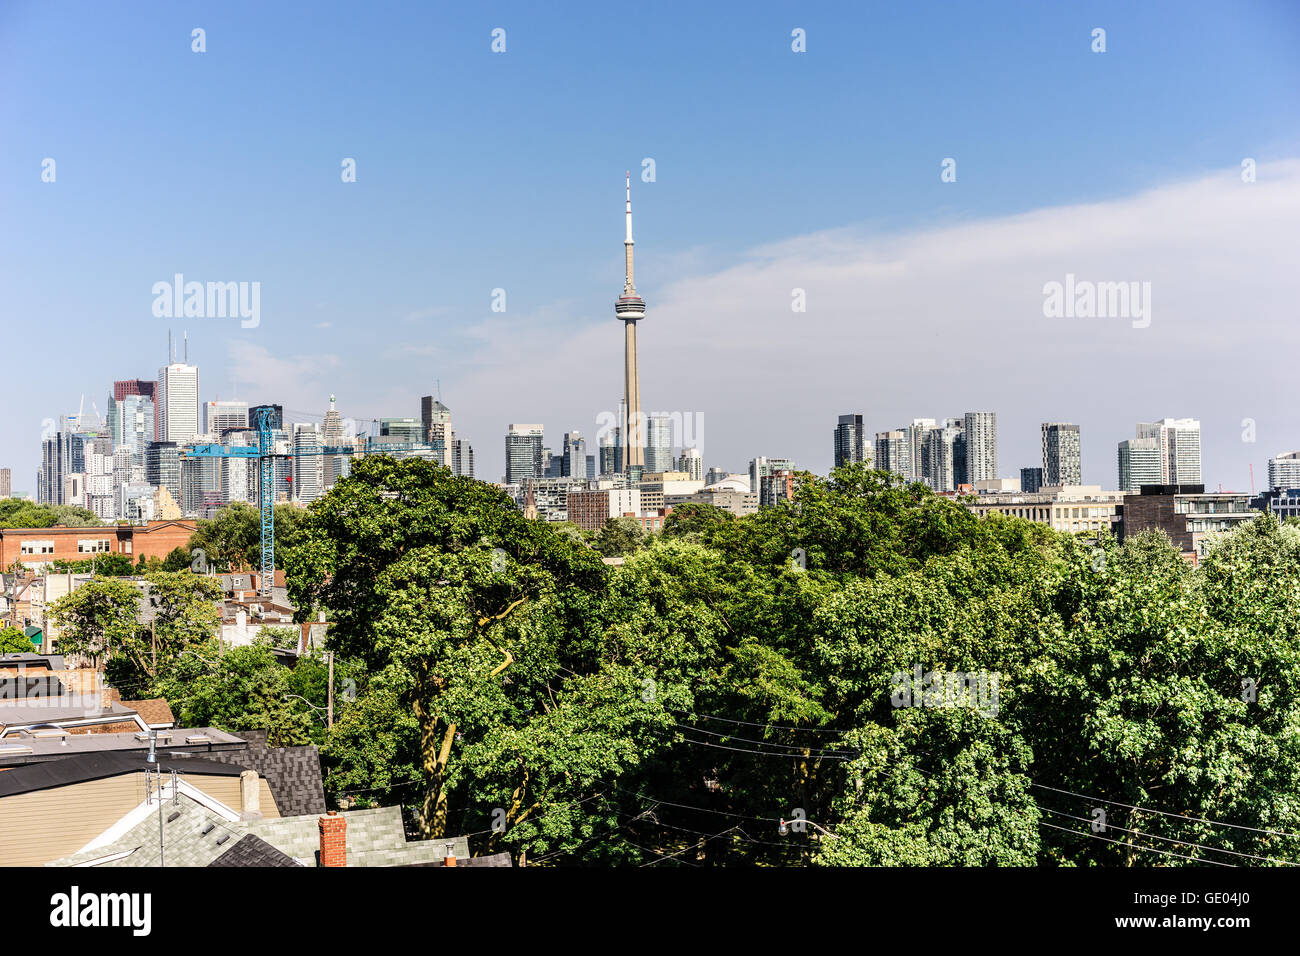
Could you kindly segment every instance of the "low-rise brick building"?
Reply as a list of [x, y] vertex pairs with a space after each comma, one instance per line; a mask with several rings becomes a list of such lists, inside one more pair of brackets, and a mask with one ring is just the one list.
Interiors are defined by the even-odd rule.
[[157, 520], [138, 525], [121, 524], [85, 527], [58, 526], [42, 528], [0, 529], [0, 567], [10, 568], [16, 560], [28, 567], [39, 568], [58, 560], [73, 562], [88, 560], [98, 555], [111, 554], [128, 555], [135, 563], [141, 554], [162, 559], [177, 547], [185, 548], [196, 529], [196, 522], [191, 520]]

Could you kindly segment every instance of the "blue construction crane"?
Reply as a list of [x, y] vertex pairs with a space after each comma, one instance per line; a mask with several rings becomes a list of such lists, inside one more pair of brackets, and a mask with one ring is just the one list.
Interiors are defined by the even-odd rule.
[[369, 439], [366, 448], [359, 449], [352, 445], [338, 446], [318, 446], [309, 450], [278, 452], [274, 450], [275, 410], [269, 406], [260, 406], [254, 409], [252, 424], [258, 435], [258, 446], [230, 446], [218, 444], [198, 444], [183, 450], [184, 457], [235, 458], [257, 459], [259, 463], [259, 502], [261, 533], [261, 576], [259, 594], [267, 599], [272, 596], [275, 564], [274, 545], [274, 459], [281, 458], [327, 456], [352, 456], [415, 450], [426, 446], [407, 443], [374, 443], [373, 438]]

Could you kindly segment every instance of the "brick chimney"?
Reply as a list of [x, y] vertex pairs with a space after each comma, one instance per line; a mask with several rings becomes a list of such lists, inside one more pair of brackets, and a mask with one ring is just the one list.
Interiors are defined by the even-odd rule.
[[347, 865], [346, 820], [334, 810], [329, 810], [326, 814], [319, 817], [320, 851], [319, 865], [323, 867], [343, 867]]

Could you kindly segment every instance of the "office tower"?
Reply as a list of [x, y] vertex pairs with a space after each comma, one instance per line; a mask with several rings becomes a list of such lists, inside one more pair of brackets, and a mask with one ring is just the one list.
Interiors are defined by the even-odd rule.
[[702, 457], [699, 448], [688, 448], [683, 450], [676, 463], [676, 469], [687, 474], [690, 480], [700, 481], [703, 477]]
[[564, 459], [563, 454], [552, 454], [551, 449], [543, 447], [543, 463], [544, 477], [549, 478], [558, 479], [563, 477]]
[[958, 467], [956, 446], [962, 438], [962, 430], [950, 424], [932, 429], [927, 433], [925, 453], [927, 458], [929, 473], [926, 482], [932, 489], [938, 492], [953, 491], [959, 483], [956, 479], [961, 476]]
[[199, 371], [196, 366], [173, 362], [159, 371], [156, 405], [158, 441], [182, 444], [192, 441], [200, 432], [199, 401]]
[[[1300, 489], [1300, 450], [1291, 452], [1281, 453], [1268, 460], [1268, 478], [1270, 490], [1285, 489]], [[7, 497], [7, 487], [1, 474], [0, 477], [0, 497]]]
[[585, 441], [582, 437], [580, 432], [574, 431], [565, 434], [562, 461], [561, 477], [586, 478], [586, 462], [587, 458]]
[[619, 449], [616, 442], [617, 427], [600, 435], [598, 442], [598, 454], [599, 458], [598, 473], [603, 476], [617, 474], [620, 470], [620, 464]]
[[1160, 438], [1152, 436], [1121, 441], [1118, 446], [1118, 489], [1127, 492], [1139, 492], [1142, 485], [1155, 485], [1166, 484], [1163, 447]]
[[851, 464], [863, 462], [866, 454], [863, 418], [862, 414], [847, 414], [838, 416], [838, 422], [834, 434], [834, 467], [839, 468]]
[[294, 478], [293, 485], [294, 500], [309, 503], [315, 500], [323, 493], [325, 481], [324, 462], [320, 452], [322, 441], [319, 427], [309, 423], [296, 423], [293, 427]]
[[585, 458], [586, 479], [591, 480], [597, 478], [596, 456], [592, 454], [587, 454]]
[[284, 421], [283, 406], [276, 404], [252, 406], [249, 410], [249, 425], [256, 429], [259, 415], [264, 410], [269, 413], [269, 426], [272, 431], [284, 429]]
[[155, 441], [148, 444], [146, 448], [146, 482], [156, 488], [166, 488], [177, 505], [181, 505], [182, 500], [181, 487], [180, 447], [176, 442], [168, 441]]
[[544, 478], [543, 445], [543, 426], [539, 424], [510, 424], [505, 438], [506, 484], [517, 484], [528, 478]]
[[[234, 502], [259, 503], [259, 489], [257, 485], [258, 463], [255, 458], [230, 456], [217, 459], [219, 466], [219, 486], [222, 501], [227, 504]], [[228, 430], [223, 437], [221, 444], [231, 447], [259, 448], [258, 432], [251, 428], [242, 430]]]
[[11, 468], [0, 468], [0, 499], [6, 499], [12, 496]]
[[1044, 484], [1044, 472], [1042, 467], [1024, 467], [1020, 469], [1021, 492], [1027, 494], [1037, 493]]
[[101, 519], [110, 520], [114, 518], [116, 505], [114, 490], [114, 459], [113, 444], [111, 438], [104, 436], [89, 440], [84, 444], [86, 485], [86, 497], [85, 506]]
[[660, 473], [672, 470], [672, 450], [673, 438], [671, 417], [666, 415], [652, 415], [645, 418], [646, 434], [646, 445], [644, 457], [645, 473]]
[[876, 469], [891, 472], [906, 477], [911, 473], [910, 452], [911, 452], [909, 436], [902, 430], [892, 430], [875, 434], [875, 452], [872, 467]]
[[964, 417], [964, 432], [966, 465], [964, 471], [966, 483], [974, 484], [975, 482], [998, 477], [998, 459], [996, 413], [992, 412], [967, 412]]
[[128, 395], [120, 400], [114, 400], [113, 406], [116, 410], [113, 438], [115, 445], [128, 448], [134, 464], [143, 464], [145, 451], [148, 444], [156, 439], [156, 410], [154, 400], [150, 397], [139, 395]]
[[[349, 438], [346, 434], [342, 419], [335, 407], [335, 395], [329, 395], [329, 407], [323, 419], [320, 435], [321, 445], [334, 448], [350, 445]], [[322, 457], [322, 469], [323, 491], [333, 488], [339, 479], [347, 474], [349, 459], [343, 455], [334, 454]]]
[[781, 470], [794, 471], [796, 467], [793, 460], [781, 458], [756, 457], [749, 463], [749, 482], [750, 492], [759, 493], [761, 486], [761, 480], [763, 476], [770, 475], [776, 471]]
[[218, 441], [226, 430], [234, 428], [247, 428], [249, 424], [249, 410], [247, 402], [228, 400], [213, 400], [203, 403], [203, 418], [202, 433]]
[[1157, 440], [1162, 453], [1162, 484], [1178, 485], [1202, 483], [1200, 436], [1200, 421], [1193, 419], [1178, 419], [1166, 418], [1157, 422], [1137, 424], [1137, 438], [1153, 438]]
[[616, 302], [616, 316], [625, 324], [625, 389], [624, 402], [626, 417], [620, 419], [620, 424], [626, 423], [623, 445], [622, 470], [626, 472], [637, 466], [645, 466], [645, 439], [640, 402], [636, 332], [637, 322], [645, 316], [645, 302], [637, 293], [634, 282], [634, 249], [630, 195], [630, 172], [627, 179], [625, 257], [625, 284], [622, 296]]
[[453, 439], [453, 451], [452, 470], [454, 475], [468, 477], [475, 477], [474, 455], [472, 447], [468, 441], [463, 439]]
[[379, 423], [379, 434], [377, 440], [379, 444], [391, 444], [412, 445], [425, 443], [423, 423], [413, 418], [405, 417], [395, 418], [380, 418]]
[[422, 440], [433, 450], [433, 458], [439, 464], [451, 469], [452, 463], [452, 451], [454, 436], [449, 408], [439, 400], [430, 395], [421, 398], [421, 422], [424, 436]]
[[113, 383], [113, 397], [115, 401], [120, 401], [128, 396], [137, 396], [146, 397], [152, 400], [156, 400], [156, 394], [158, 385], [158, 381], [140, 380], [120, 380]]
[[1041, 423], [1041, 440], [1043, 481], [1047, 486], [1076, 485], [1082, 484], [1080, 442], [1080, 430], [1078, 424], [1064, 423]]

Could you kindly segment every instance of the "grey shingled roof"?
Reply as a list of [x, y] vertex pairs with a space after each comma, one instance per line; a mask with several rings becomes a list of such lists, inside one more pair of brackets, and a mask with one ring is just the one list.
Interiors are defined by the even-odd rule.
[[313, 745], [283, 748], [266, 748], [263, 742], [259, 747], [254, 737], [246, 750], [232, 752], [203, 754], [204, 759], [228, 762], [257, 771], [266, 780], [281, 816], [318, 815], [327, 811], [318, 748]]
[[[283, 861], [268, 862], [268, 852], [254, 844], [240, 850], [226, 862], [215, 862], [236, 850], [244, 841], [255, 838], [286, 858], [305, 866], [318, 866], [319, 836], [318, 815], [231, 822], [182, 793], [177, 803], [167, 798], [163, 805], [165, 865], [169, 866], [290, 865]], [[464, 836], [428, 841], [406, 842], [400, 808], [389, 807], [342, 812], [347, 824], [348, 867], [437, 865], [444, 857], [446, 844], [451, 841], [457, 858], [464, 863], [469, 856], [468, 840]], [[104, 859], [102, 866], [146, 867], [159, 865], [158, 815], [151, 813], [114, 843], [52, 861], [46, 866], [74, 866]], [[253, 858], [262, 862], [238, 862]]]
[[208, 864], [209, 867], [296, 867], [301, 865], [293, 859], [255, 835], [247, 834], [227, 851]]

